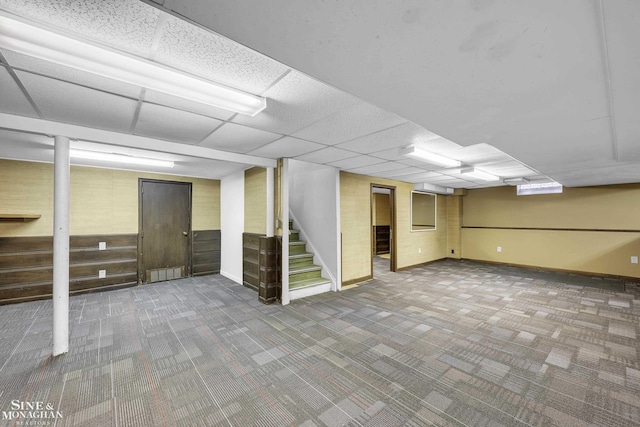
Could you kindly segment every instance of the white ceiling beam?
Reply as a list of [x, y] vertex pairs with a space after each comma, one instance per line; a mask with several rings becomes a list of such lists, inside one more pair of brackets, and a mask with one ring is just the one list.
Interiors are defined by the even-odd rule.
[[198, 146], [160, 140], [152, 138], [114, 132], [45, 120], [0, 113], [0, 128], [8, 130], [54, 136], [65, 136], [71, 139], [75, 139], [106, 144], [188, 156], [236, 163], [247, 164], [263, 167], [276, 167], [276, 160], [272, 159], [229, 152]]

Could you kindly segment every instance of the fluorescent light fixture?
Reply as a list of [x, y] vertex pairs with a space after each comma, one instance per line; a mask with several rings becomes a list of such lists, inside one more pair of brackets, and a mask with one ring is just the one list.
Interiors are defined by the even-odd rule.
[[247, 115], [254, 116], [266, 108], [266, 99], [246, 92], [192, 76], [147, 60], [52, 32], [0, 14], [0, 47], [16, 52], [45, 60], [119, 81], [143, 87], [208, 105]]
[[113, 153], [90, 151], [71, 149], [70, 152], [70, 157], [83, 159], [87, 159], [104, 161], [130, 164], [148, 166], [166, 167], [171, 168], [174, 166], [174, 162], [170, 161], [156, 159], [146, 158]]
[[528, 195], [551, 194], [558, 194], [563, 192], [563, 188], [562, 184], [552, 181], [553, 182], [537, 183], [532, 183], [520, 185], [517, 186], [517, 195], [520, 196]]
[[500, 179], [498, 176], [482, 171], [472, 167], [466, 168], [461, 169], [460, 173], [477, 179], [481, 179], [487, 181], [499, 181]]
[[449, 187], [445, 187], [433, 184], [427, 183], [418, 183], [414, 184], [414, 191], [421, 191], [440, 194], [454, 194], [454, 189]]
[[409, 146], [399, 150], [400, 155], [408, 156], [413, 157], [421, 161], [439, 166], [446, 167], [457, 167], [461, 166], [461, 162], [457, 160], [451, 159], [422, 149], [416, 146]]
[[517, 177], [519, 178], [509, 178], [503, 179], [504, 184], [513, 185], [527, 184], [530, 182], [527, 178], [521, 177]]

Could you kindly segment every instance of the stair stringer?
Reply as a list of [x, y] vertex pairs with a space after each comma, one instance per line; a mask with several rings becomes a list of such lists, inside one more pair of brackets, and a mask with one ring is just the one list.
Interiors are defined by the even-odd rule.
[[321, 276], [331, 282], [331, 286], [329, 290], [333, 291], [337, 291], [337, 279], [333, 276], [320, 255], [309, 238], [302, 225], [297, 219], [292, 211], [289, 211], [289, 219], [292, 220], [295, 225], [297, 230], [300, 232], [301, 240], [305, 241], [306, 244], [310, 250], [313, 255], [314, 264], [321, 266]]

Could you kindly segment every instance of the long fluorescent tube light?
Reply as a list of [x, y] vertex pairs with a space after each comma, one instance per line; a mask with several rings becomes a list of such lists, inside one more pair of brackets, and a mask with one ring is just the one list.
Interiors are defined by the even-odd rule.
[[487, 181], [498, 181], [501, 179], [497, 176], [480, 170], [472, 167], [470, 168], [465, 168], [460, 171], [460, 173], [470, 176], [474, 178], [481, 179]]
[[147, 166], [155, 166], [172, 168], [174, 166], [174, 162], [170, 161], [125, 155], [121, 154], [100, 152], [70, 149], [70, 157], [76, 158], [96, 160]]
[[439, 166], [448, 167], [457, 167], [461, 166], [461, 162], [457, 160], [451, 159], [422, 149], [416, 146], [411, 146], [400, 149], [400, 155], [409, 156], [413, 157], [419, 160]]
[[46, 30], [0, 14], [0, 47], [13, 51], [105, 77], [183, 98], [250, 116], [254, 116], [266, 108], [266, 99], [246, 92], [191, 76], [162, 65], [104, 47], [98, 46]]
[[560, 183], [552, 181], [553, 182], [539, 183], [533, 183], [518, 185], [517, 188], [517, 195], [520, 196], [530, 195], [547, 194], [558, 194], [563, 192], [563, 187]]

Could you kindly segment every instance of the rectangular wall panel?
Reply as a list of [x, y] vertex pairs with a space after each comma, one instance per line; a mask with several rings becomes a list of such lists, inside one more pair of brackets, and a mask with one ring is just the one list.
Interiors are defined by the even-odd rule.
[[193, 231], [193, 238], [192, 275], [197, 276], [211, 274], [216, 274], [220, 272], [221, 242], [221, 234], [220, 230], [200, 230], [198, 231]]

